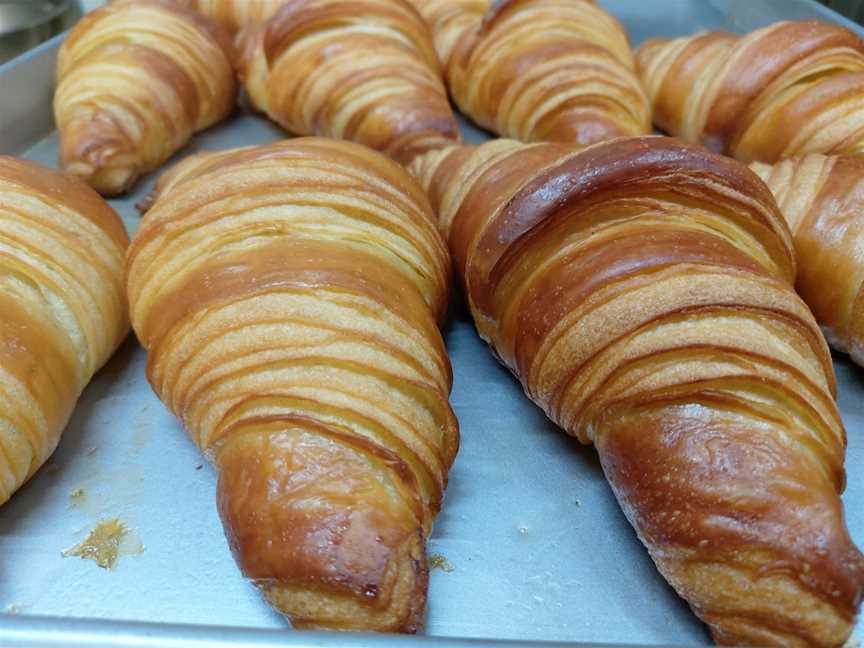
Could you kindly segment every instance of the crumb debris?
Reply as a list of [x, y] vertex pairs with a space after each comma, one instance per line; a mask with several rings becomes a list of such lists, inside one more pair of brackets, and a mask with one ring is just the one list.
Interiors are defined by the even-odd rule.
[[198, 464], [195, 469], [195, 470], [199, 470], [203, 469], [203, 464]]
[[78, 487], [71, 491], [69, 495], [69, 507], [72, 508], [79, 507], [85, 504], [86, 500], [86, 493], [84, 488]]
[[83, 541], [61, 553], [64, 558], [74, 556], [91, 560], [104, 569], [112, 570], [116, 564], [119, 557], [125, 555], [134, 555], [143, 553], [144, 547], [140, 540], [133, 534], [129, 530], [123, 522], [117, 519], [113, 519], [100, 522]]
[[88, 449], [86, 453], [89, 456], [93, 455], [97, 451], [97, 447], [93, 446]]
[[430, 555], [428, 559], [430, 567], [433, 569], [439, 569], [448, 573], [453, 572], [455, 568], [447, 559], [443, 554], [435, 553]]
[[581, 507], [581, 502], [579, 498], [575, 499], [575, 503], [576, 507]]

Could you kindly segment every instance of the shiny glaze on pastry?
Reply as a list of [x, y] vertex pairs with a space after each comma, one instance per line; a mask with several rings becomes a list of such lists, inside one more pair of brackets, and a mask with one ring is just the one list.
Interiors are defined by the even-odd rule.
[[242, 570], [295, 627], [413, 632], [422, 626], [428, 576], [425, 547], [458, 445], [458, 427], [447, 399], [453, 377], [437, 323], [446, 311], [449, 261], [423, 191], [398, 164], [364, 147], [339, 140], [300, 138], [264, 146], [188, 157], [160, 181], [155, 202], [144, 218], [128, 255], [128, 284], [133, 325], [148, 354], [148, 376], [153, 388], [219, 470], [219, 511], [234, 554]]

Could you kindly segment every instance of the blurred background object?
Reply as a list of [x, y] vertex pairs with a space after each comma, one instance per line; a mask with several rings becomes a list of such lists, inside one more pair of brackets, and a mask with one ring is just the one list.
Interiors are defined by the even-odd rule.
[[80, 0], [0, 0], [0, 64], [69, 28], [82, 14], [82, 5]]
[[834, 10], [860, 23], [864, 22], [864, 0], [821, 0], [822, 3]]

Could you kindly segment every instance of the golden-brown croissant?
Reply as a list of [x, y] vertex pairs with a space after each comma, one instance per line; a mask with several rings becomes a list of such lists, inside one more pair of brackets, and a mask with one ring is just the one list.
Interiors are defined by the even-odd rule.
[[406, 163], [418, 154], [459, 141], [458, 127], [447, 99], [429, 28], [407, 0], [290, 0], [266, 23], [251, 27], [241, 34], [240, 73], [253, 104], [292, 134], [319, 135], [356, 141]]
[[837, 25], [814, 21], [798, 22], [779, 22], [743, 36], [721, 32], [706, 33], [687, 38], [649, 40], [637, 50], [637, 68], [653, 105], [654, 123], [666, 132], [745, 161], [773, 162], [810, 153], [858, 154], [864, 151], [864, 43], [855, 33]]
[[54, 98], [55, 119], [60, 133], [60, 164], [64, 169], [84, 179], [101, 193], [109, 196], [127, 191], [139, 177], [154, 169], [185, 144], [194, 133], [217, 123], [232, 111], [236, 96], [235, 81], [232, 67], [233, 51], [229, 36], [204, 16], [166, 0], [121, 0], [87, 14], [71, 32], [59, 50], [57, 70], [58, 84]]
[[622, 507], [662, 574], [710, 627], [716, 641], [725, 645], [839, 646], [849, 634], [864, 590], [864, 559], [848, 536], [839, 495], [844, 485], [845, 434], [833, 399], [834, 375], [827, 346], [809, 310], [790, 287], [795, 271], [790, 234], [768, 189], [752, 172], [734, 161], [670, 138], [642, 137], [597, 144], [581, 150], [573, 146], [496, 141], [477, 147], [453, 147], [418, 158], [411, 166], [429, 192], [480, 334], [520, 379], [528, 395], [568, 433], [595, 445], [606, 475]]
[[491, 0], [413, 0], [433, 30], [436, 48], [444, 66], [448, 89], [457, 106], [479, 125], [501, 135], [524, 141], [557, 141], [587, 144], [615, 137], [650, 133], [651, 123], [648, 100], [639, 83], [626, 33], [616, 20], [590, 0], [502, 0], [493, 9]]
[[148, 353], [148, 375], [153, 388], [219, 470], [219, 509], [233, 552], [242, 570], [296, 627], [414, 632], [422, 624], [428, 573], [424, 547], [458, 446], [458, 427], [448, 402], [451, 368], [436, 321], [446, 310], [448, 256], [422, 189], [397, 163], [358, 144], [305, 137], [266, 146], [188, 157], [160, 184], [157, 200], [144, 218], [127, 256], [128, 286], [133, 326]]
[[120, 218], [95, 192], [78, 179], [23, 160], [0, 155], [0, 451], [0, 503], [4, 503], [52, 455], [79, 396], [93, 375], [107, 360], [128, 332], [127, 310], [123, 287], [123, 261], [128, 239]]
[[864, 158], [811, 154], [802, 158], [783, 161], [773, 166], [755, 162], [750, 166], [767, 184], [774, 194], [793, 234], [798, 259], [797, 290], [810, 307], [832, 346], [851, 355], [858, 364], [864, 365]]

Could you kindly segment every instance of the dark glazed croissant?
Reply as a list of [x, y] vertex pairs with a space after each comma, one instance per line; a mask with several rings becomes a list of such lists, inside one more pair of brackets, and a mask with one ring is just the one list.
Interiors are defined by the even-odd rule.
[[398, 164], [358, 144], [304, 137], [267, 146], [188, 157], [160, 181], [159, 194], [132, 243], [126, 264], [133, 325], [148, 354], [148, 376], [153, 388], [219, 470], [219, 511], [234, 554], [244, 573], [258, 585], [270, 603], [289, 617], [296, 627], [413, 632], [422, 625], [427, 583], [425, 546], [458, 445], [458, 426], [447, 400], [451, 382], [450, 363], [436, 322], [446, 311], [448, 258], [423, 191]]
[[760, 161], [769, 163], [810, 153], [858, 154], [864, 151], [864, 43], [856, 34], [838, 25], [812, 21], [804, 22], [779, 22], [743, 36], [721, 32], [706, 33], [687, 38], [649, 40], [637, 50], [637, 66], [653, 106], [654, 124], [667, 132], [746, 162]]
[[587, 144], [616, 137], [651, 132], [649, 103], [639, 83], [626, 33], [616, 20], [590, 0], [501, 0], [493, 9], [491, 0], [413, 0], [431, 27], [450, 93], [457, 106], [479, 125], [501, 135], [524, 141], [557, 141]]
[[267, 23], [251, 27], [239, 37], [243, 49], [239, 70], [253, 104], [292, 134], [319, 135], [356, 141], [407, 163], [418, 154], [459, 141], [458, 127], [449, 104], [428, 27], [407, 0], [289, 0]]
[[60, 133], [60, 166], [85, 180], [102, 194], [112, 195], [126, 192], [143, 175], [158, 167], [189, 140], [193, 133], [203, 130], [226, 117], [233, 110], [236, 94], [230, 37], [202, 15], [166, 0], [119, 0], [86, 15], [73, 29], [59, 50], [57, 70], [58, 84], [54, 98], [55, 119]]
[[123, 258], [129, 241], [119, 217], [93, 190], [77, 179], [24, 160], [0, 156], [0, 503], [4, 503], [52, 454], [78, 399], [91, 377], [108, 359], [127, 334], [129, 325], [123, 286]]
[[790, 287], [795, 272], [790, 234], [767, 187], [751, 172], [734, 161], [665, 137], [620, 139], [579, 150], [573, 146], [496, 141], [477, 147], [454, 147], [419, 158], [411, 166], [431, 195], [479, 332], [520, 379], [527, 394], [570, 434], [595, 445], [606, 475], [624, 511], [664, 576], [709, 626], [717, 643], [751, 645], [840, 646], [849, 634], [864, 590], [864, 559], [848, 536], [839, 495], [844, 485], [845, 434], [833, 398], [834, 376], [828, 349], [809, 310]]
[[851, 355], [858, 364], [864, 366], [864, 158], [812, 154], [799, 159], [783, 161], [773, 166], [757, 163], [751, 165], [773, 192], [793, 234], [798, 260], [797, 290], [810, 307], [832, 346]]

